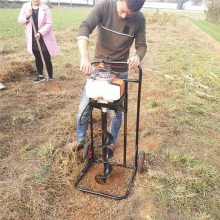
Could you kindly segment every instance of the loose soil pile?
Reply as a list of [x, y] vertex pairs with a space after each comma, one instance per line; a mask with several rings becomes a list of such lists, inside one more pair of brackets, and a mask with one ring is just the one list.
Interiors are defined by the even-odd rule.
[[[33, 65], [29, 62], [23, 62], [13, 61], [8, 63], [7, 64], [7, 65], [2, 67], [2, 70], [0, 74], [0, 81], [3, 82], [9, 82], [7, 83], [13, 82], [17, 82], [27, 80], [27, 77], [30, 81], [30, 77], [33, 77], [36, 71]], [[4, 66], [4, 63], [3, 64]]]

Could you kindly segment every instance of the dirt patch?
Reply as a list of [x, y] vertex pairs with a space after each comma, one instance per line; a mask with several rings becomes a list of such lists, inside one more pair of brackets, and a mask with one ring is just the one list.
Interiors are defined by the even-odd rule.
[[92, 190], [103, 193], [110, 194], [116, 196], [121, 196], [125, 195], [127, 187], [128, 184], [131, 178], [132, 170], [130, 169], [125, 168], [116, 166], [113, 166], [113, 170], [110, 176], [107, 180], [105, 184], [98, 184], [95, 180], [95, 176], [98, 174], [103, 174], [103, 164], [97, 164], [95, 162], [81, 182], [80, 187], [86, 188], [90, 190]]
[[0, 73], [0, 81], [5, 82], [16, 82], [24, 80], [24, 79], [34, 75], [36, 71], [33, 66], [34, 65], [29, 62], [21, 62], [15, 61], [17, 62], [10, 62], [7, 66], [3, 66], [2, 70]]
[[66, 63], [65, 66], [65, 68], [72, 68], [72, 64], [68, 63]]

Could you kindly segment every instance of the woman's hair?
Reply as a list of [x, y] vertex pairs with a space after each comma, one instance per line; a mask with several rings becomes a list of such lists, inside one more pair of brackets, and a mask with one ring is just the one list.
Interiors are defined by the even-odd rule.
[[136, 12], [140, 10], [142, 7], [145, 1], [146, 0], [126, 0], [128, 9], [132, 11], [132, 12]]

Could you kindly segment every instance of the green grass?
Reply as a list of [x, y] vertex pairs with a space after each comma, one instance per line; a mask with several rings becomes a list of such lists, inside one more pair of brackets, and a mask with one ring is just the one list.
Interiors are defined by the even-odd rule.
[[157, 158], [154, 158], [155, 161], [160, 161], [160, 166], [163, 170], [160, 172], [150, 174], [154, 180], [154, 186], [156, 197], [156, 204], [159, 204], [165, 207], [170, 216], [175, 215], [176, 219], [182, 219], [180, 216], [182, 216], [186, 219], [218, 219], [219, 215], [219, 202], [218, 200], [220, 184], [220, 172], [214, 167], [192, 156], [188, 156], [184, 153], [176, 151], [167, 151], [161, 148], [158, 153]]
[[194, 24], [195, 24], [200, 28], [211, 36], [216, 40], [219, 42], [220, 42], [220, 25], [210, 23], [206, 21], [202, 20], [196, 20], [194, 19], [192, 20]]
[[53, 25], [55, 29], [65, 29], [69, 28], [75, 30], [77, 30], [79, 26], [83, 19], [85, 19], [91, 10], [90, 8], [84, 8], [78, 7], [80, 8], [68, 8], [52, 9], [53, 21]]
[[[78, 29], [79, 26], [81, 22], [88, 14], [91, 9], [89, 8], [84, 8], [78, 7], [80, 8], [69, 8], [65, 9], [63, 8], [57, 9], [59, 8], [53, 8], [51, 9], [53, 18], [53, 28], [56, 30], [61, 30], [70, 29], [74, 30]], [[9, 37], [15, 37], [22, 36], [24, 32], [22, 25], [18, 24], [17, 20], [20, 12], [20, 9], [0, 9], [0, 38]]]
[[[53, 18], [53, 26], [55, 30], [59, 30], [70, 29], [74, 30], [77, 29], [83, 19], [88, 15], [91, 10], [91, 8], [85, 7], [76, 7], [74, 8], [53, 8], [51, 9]], [[18, 16], [20, 12], [20, 8], [15, 8], [17, 9], [0, 9], [0, 38], [7, 37], [15, 37], [23, 35], [24, 31], [22, 25], [19, 25], [17, 21]], [[183, 16], [185, 16], [193, 18], [204, 18], [204, 13], [202, 12], [183, 12], [168, 10], [160, 10], [159, 13], [172, 13], [176, 15]], [[141, 10], [145, 13], [155, 13], [155, 9], [143, 9]]]
[[177, 16], [182, 16], [198, 19], [205, 19], [205, 13], [203, 12], [188, 11], [180, 10], [174, 10], [162, 9], [156, 10], [158, 9], [147, 9], [145, 8], [141, 10], [142, 12], [151, 14], [154, 13], [164, 14], [163, 13], [171, 14], [171, 13], [176, 15]]
[[[171, 34], [169, 36], [165, 35], [163, 43], [157, 53], [157, 58], [159, 61], [155, 66], [157, 71], [172, 77], [161, 82], [166, 83], [167, 87], [172, 93], [172, 99], [161, 99], [156, 101], [160, 103], [159, 109], [165, 109], [172, 118], [166, 121], [162, 119], [170, 128], [174, 122], [179, 129], [177, 134], [175, 130], [173, 135], [168, 142], [163, 144], [157, 152], [152, 154], [153, 158], [149, 158], [152, 163], [152, 173], [149, 173], [153, 180], [153, 186], [152, 188], [155, 193], [155, 206], [166, 213], [166, 217], [162, 214], [157, 214], [154, 219], [219, 219], [220, 212], [219, 201], [220, 177], [219, 162], [218, 146], [217, 137], [220, 131], [218, 122], [219, 116], [220, 83], [219, 78], [220, 69], [219, 62], [219, 56], [212, 53], [198, 41], [196, 37], [192, 37], [190, 41], [180, 35], [176, 36]], [[220, 32], [217, 25], [210, 25], [210, 29], [216, 32]], [[149, 107], [155, 106], [155, 102], [150, 102]], [[153, 131], [149, 129], [145, 139]], [[205, 95], [201, 97], [197, 92]]]
[[21, 9], [0, 9], [0, 38], [5, 37], [13, 37], [20, 36], [23, 32], [22, 26], [18, 24], [17, 20], [20, 10]]

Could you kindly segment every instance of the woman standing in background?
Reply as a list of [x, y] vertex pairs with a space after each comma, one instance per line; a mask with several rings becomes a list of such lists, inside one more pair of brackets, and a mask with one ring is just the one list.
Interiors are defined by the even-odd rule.
[[[58, 51], [57, 43], [52, 28], [52, 18], [50, 10], [48, 6], [39, 0], [31, 0], [31, 1], [23, 4], [20, 14], [18, 18], [18, 22], [26, 26], [25, 32], [26, 36], [27, 44], [27, 51], [34, 54], [35, 58], [36, 67], [37, 71], [35, 79], [34, 78], [33, 83], [37, 83], [45, 80], [43, 74], [43, 63], [40, 54], [36, 39], [39, 40], [43, 55], [45, 61], [49, 79], [53, 79], [53, 67], [51, 61], [51, 56], [57, 53]], [[33, 24], [35, 25], [36, 29], [36, 36], [34, 33]]]

